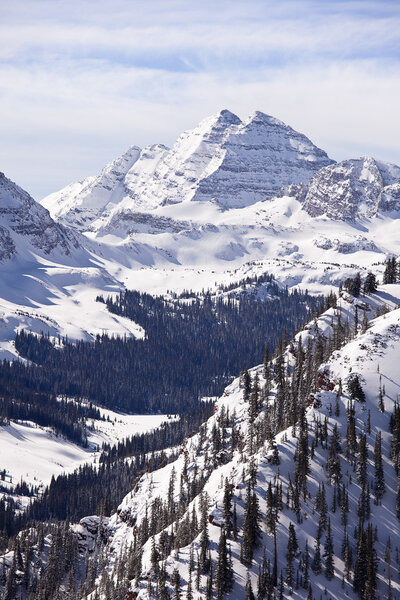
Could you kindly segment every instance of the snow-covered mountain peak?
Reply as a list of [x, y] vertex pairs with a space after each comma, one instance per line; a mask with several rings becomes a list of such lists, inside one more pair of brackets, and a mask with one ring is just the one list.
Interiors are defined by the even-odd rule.
[[251, 123], [258, 125], [269, 125], [272, 127], [279, 127], [283, 129], [290, 129], [294, 132], [292, 128], [284, 123], [284, 122], [277, 118], [257, 110], [252, 113], [249, 116], [244, 122], [245, 127], [246, 126]]
[[34, 201], [28, 193], [6, 177], [4, 173], [0, 172], [0, 199], [1, 213], [4, 214], [13, 209], [17, 209], [23, 206], [28, 208], [34, 204]]
[[192, 201], [214, 203], [222, 210], [244, 207], [274, 196], [284, 186], [291, 184], [308, 183], [318, 169], [332, 162], [324, 152], [318, 148], [306, 137], [277, 119], [258, 111], [243, 123], [237, 115], [224, 108], [219, 112], [203, 120], [194, 129], [183, 132], [170, 150], [161, 145], [150, 146], [141, 151], [135, 147], [105, 167], [98, 177], [90, 178], [79, 184], [74, 184], [44, 199], [43, 203], [50, 211], [54, 217], [79, 229], [83, 232], [89, 230], [98, 234], [115, 233], [119, 236], [130, 235], [132, 217], [137, 211], [146, 212], [168, 206]]
[[[293, 161], [299, 161], [299, 166], [304, 168], [303, 161], [315, 162], [322, 159], [327, 159], [326, 164], [333, 163], [329, 159], [325, 151], [318, 148], [303, 134], [298, 132], [282, 121], [272, 116], [266, 114], [260, 111], [255, 111], [247, 120], [244, 124], [243, 131], [246, 132], [256, 133], [264, 138], [266, 143], [270, 145], [275, 152], [279, 152], [284, 154], [296, 152], [296, 154], [291, 157]], [[306, 183], [310, 179], [305, 177], [304, 181], [293, 180], [291, 183]]]
[[400, 211], [400, 166], [376, 160], [371, 157], [365, 156], [358, 159], [345, 160], [325, 167], [316, 173], [312, 179], [304, 203], [304, 208], [313, 217], [324, 215], [335, 220], [354, 220], [364, 217], [374, 217], [378, 211]]
[[222, 109], [217, 113], [205, 118], [199, 123], [198, 128], [199, 130], [217, 127], [221, 127], [233, 125], [238, 125], [242, 124], [241, 119], [235, 114], [227, 109]]

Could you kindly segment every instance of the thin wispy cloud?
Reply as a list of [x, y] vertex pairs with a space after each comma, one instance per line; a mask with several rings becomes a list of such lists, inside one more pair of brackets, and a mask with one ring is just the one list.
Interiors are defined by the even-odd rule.
[[98, 171], [106, 162], [132, 144], [144, 145], [156, 142], [171, 144], [179, 133], [210, 113], [226, 106], [243, 117], [257, 109], [273, 114], [305, 133], [337, 159], [368, 153], [400, 164], [398, 105], [400, 97], [400, 8], [396, 2], [283, 1], [278, 3], [263, 0], [203, 2], [153, 0], [143, 1], [86, 1], [75, 3], [33, 0], [17, 1], [2, 9], [0, 24], [0, 168], [39, 198], [73, 180]]

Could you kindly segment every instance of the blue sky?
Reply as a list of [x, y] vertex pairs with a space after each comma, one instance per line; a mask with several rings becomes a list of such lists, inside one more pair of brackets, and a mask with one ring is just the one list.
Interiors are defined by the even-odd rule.
[[0, 4], [0, 170], [24, 187], [38, 199], [70, 182], [98, 172], [109, 161], [133, 144], [141, 146], [159, 142], [171, 145], [181, 132], [196, 125], [202, 118], [226, 107], [244, 118], [256, 109], [274, 115], [307, 135], [336, 160], [368, 154], [400, 164], [400, 2], [337, 1], [201, 0], [195, 2], [188, 0], [4, 0]]

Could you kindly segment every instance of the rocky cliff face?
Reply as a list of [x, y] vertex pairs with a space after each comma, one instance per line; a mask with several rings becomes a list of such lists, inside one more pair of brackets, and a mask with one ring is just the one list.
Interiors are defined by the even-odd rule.
[[60, 225], [54, 222], [49, 213], [44, 207], [34, 201], [29, 194], [0, 173], [0, 261], [9, 259], [18, 251], [23, 251], [31, 247], [47, 255], [56, 250], [65, 255], [70, 253], [73, 247], [78, 247], [79, 243], [75, 235]]
[[324, 215], [331, 219], [352, 221], [358, 218], [375, 216], [378, 211], [400, 211], [400, 167], [368, 157], [345, 161], [324, 167], [314, 175], [310, 183], [304, 202], [304, 208], [313, 217]]
[[224, 208], [237, 208], [246, 206], [275, 196], [282, 187], [289, 184], [307, 183], [315, 172], [322, 167], [332, 162], [324, 152], [318, 148], [307, 138], [282, 122], [261, 112], [257, 112], [234, 130], [229, 131], [222, 143], [223, 156], [220, 166], [207, 177], [201, 179], [193, 199], [198, 200], [214, 199]]

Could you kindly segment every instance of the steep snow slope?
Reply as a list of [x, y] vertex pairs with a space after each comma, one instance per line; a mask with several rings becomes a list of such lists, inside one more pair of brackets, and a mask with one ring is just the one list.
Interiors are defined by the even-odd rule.
[[[344, 564], [341, 549], [344, 532], [341, 509], [332, 509], [334, 487], [328, 482], [326, 466], [333, 429], [336, 425], [341, 441], [340, 460], [342, 476], [341, 483], [348, 490], [349, 506], [347, 532], [354, 561], [356, 557], [356, 541], [353, 530], [358, 525], [357, 506], [361, 491], [353, 463], [346, 456], [345, 445], [349, 396], [348, 383], [357, 374], [366, 394], [366, 402], [354, 402], [356, 434], [366, 433], [368, 454], [367, 477], [369, 482], [374, 480], [373, 451], [376, 435], [381, 432], [385, 491], [383, 503], [374, 504], [372, 492], [370, 523], [379, 527], [374, 545], [377, 557], [378, 575], [377, 592], [381, 598], [388, 598], [388, 563], [384, 557], [387, 540], [391, 537], [392, 559], [394, 565], [394, 550], [400, 542], [400, 527], [396, 515], [396, 472], [390, 460], [390, 443], [389, 422], [400, 393], [400, 383], [397, 363], [400, 352], [400, 308], [396, 309], [371, 321], [369, 329], [333, 353], [329, 361], [320, 367], [317, 393], [309, 401], [305, 416], [308, 426], [308, 446], [313, 445], [314, 451], [307, 480], [308, 496], [301, 499], [298, 516], [287, 493], [294, 473], [298, 428], [284, 430], [276, 436], [280, 465], [271, 464], [272, 447], [267, 441], [252, 454], [249, 439], [248, 403], [243, 400], [243, 388], [238, 378], [231, 384], [218, 401], [215, 413], [200, 433], [187, 440], [178, 459], [160, 470], [143, 476], [105, 526], [110, 539], [107, 548], [109, 573], [118, 562], [133, 542], [141, 523], [148, 518], [150, 507], [170, 502], [170, 482], [173, 471], [177, 482], [173, 498], [177, 501], [202, 473], [205, 479], [204, 491], [209, 494], [209, 549], [215, 566], [218, 556], [218, 546], [223, 520], [223, 503], [225, 480], [229, 482], [237, 509], [239, 531], [238, 540], [230, 539], [235, 583], [232, 591], [224, 597], [234, 600], [244, 599], [248, 571], [240, 561], [243, 520], [251, 454], [257, 467], [257, 480], [254, 490], [259, 503], [262, 538], [248, 573], [255, 593], [257, 589], [257, 577], [264, 553], [272, 568], [274, 553], [273, 537], [266, 529], [266, 495], [268, 483], [282, 485], [283, 503], [277, 526], [277, 568], [286, 577], [286, 558], [289, 525], [294, 524], [299, 548], [294, 557], [295, 572], [299, 567], [301, 578], [305, 573], [300, 566], [308, 542], [311, 563], [314, 555], [320, 511], [314, 506], [319, 484], [324, 483], [334, 546], [334, 578], [330, 579], [309, 569], [313, 598], [322, 595], [337, 600], [357, 597], [350, 582], [343, 578]], [[355, 306], [360, 316], [364, 310], [373, 318], [376, 305], [398, 306], [400, 299], [400, 285], [383, 286], [375, 296], [355, 300], [345, 294], [336, 309], [330, 309], [296, 336], [296, 342], [307, 348], [309, 339], [315, 345], [318, 335], [333, 336], [332, 325], [348, 320], [350, 329], [354, 328]], [[181, 576], [181, 593], [186, 594], [189, 577], [188, 568], [191, 552], [195, 558], [200, 551], [201, 535], [189, 532], [192, 542], [171, 553], [164, 561], [168, 579], [176, 568]], [[144, 546], [142, 576], [131, 588], [141, 600], [152, 598], [149, 583], [153, 542], [150, 538]], [[230, 454], [229, 450], [218, 455], [217, 463], [212, 464], [217, 430], [229, 449], [232, 429], [221, 431], [220, 427], [228, 412], [235, 420], [235, 435], [241, 437], [242, 445]], [[75, 529], [81, 539], [91, 546], [96, 538], [100, 518], [83, 519]], [[178, 518], [180, 523], [192, 519], [193, 509], [200, 519], [200, 499], [198, 495]], [[207, 580], [205, 575], [200, 576], [200, 590], [195, 587], [196, 574], [193, 570], [192, 593], [195, 600], [205, 597]], [[307, 598], [308, 590], [298, 586], [291, 592], [285, 583], [283, 597]], [[154, 537], [155, 546], [162, 553], [166, 532], [178, 531], [175, 523]], [[296, 358], [296, 344], [289, 346], [284, 355], [287, 368], [293, 370]], [[272, 386], [267, 404], [255, 421], [262, 423], [264, 411], [271, 411], [276, 391]], [[378, 391], [384, 383], [384, 412], [378, 411]], [[263, 368], [259, 365], [249, 373], [264, 383]], [[316, 431], [322, 432], [326, 425], [329, 443], [317, 441]], [[400, 593], [398, 578], [392, 577], [392, 592]], [[327, 533], [323, 527], [321, 541], [321, 556]]]
[[123, 180], [126, 174], [138, 159], [140, 155], [140, 148], [132, 145], [125, 153], [108, 164], [97, 177], [89, 177], [81, 182], [71, 184], [59, 192], [54, 193], [46, 197], [41, 203], [47, 208], [54, 219], [79, 230], [83, 230], [104, 211], [108, 210], [120, 201], [124, 193]]
[[48, 211], [30, 197], [27, 193], [0, 173], [0, 356], [8, 358], [15, 354], [13, 340], [18, 329], [24, 327], [38, 333], [42, 331], [54, 335], [67, 335], [72, 339], [93, 339], [95, 335], [106, 330], [114, 334], [143, 336], [142, 330], [129, 320], [110, 315], [103, 305], [95, 302], [95, 298], [101, 289], [106, 292], [117, 291], [122, 287], [119, 281], [113, 278], [106, 270], [96, 263], [97, 256], [101, 256], [102, 249], [77, 232], [53, 221]]
[[110, 314], [105, 305], [94, 301], [99, 293], [117, 292], [122, 288], [121, 284], [101, 268], [95, 267], [88, 256], [82, 255], [82, 267], [45, 260], [39, 257], [30, 261], [15, 259], [0, 269], [0, 358], [13, 359], [16, 353], [13, 340], [17, 331], [22, 328], [38, 333], [44, 332], [52, 336], [67, 336], [72, 340], [83, 339], [91, 342], [98, 335], [106, 331], [111, 335], [142, 337], [144, 333], [141, 327], [128, 319]]

